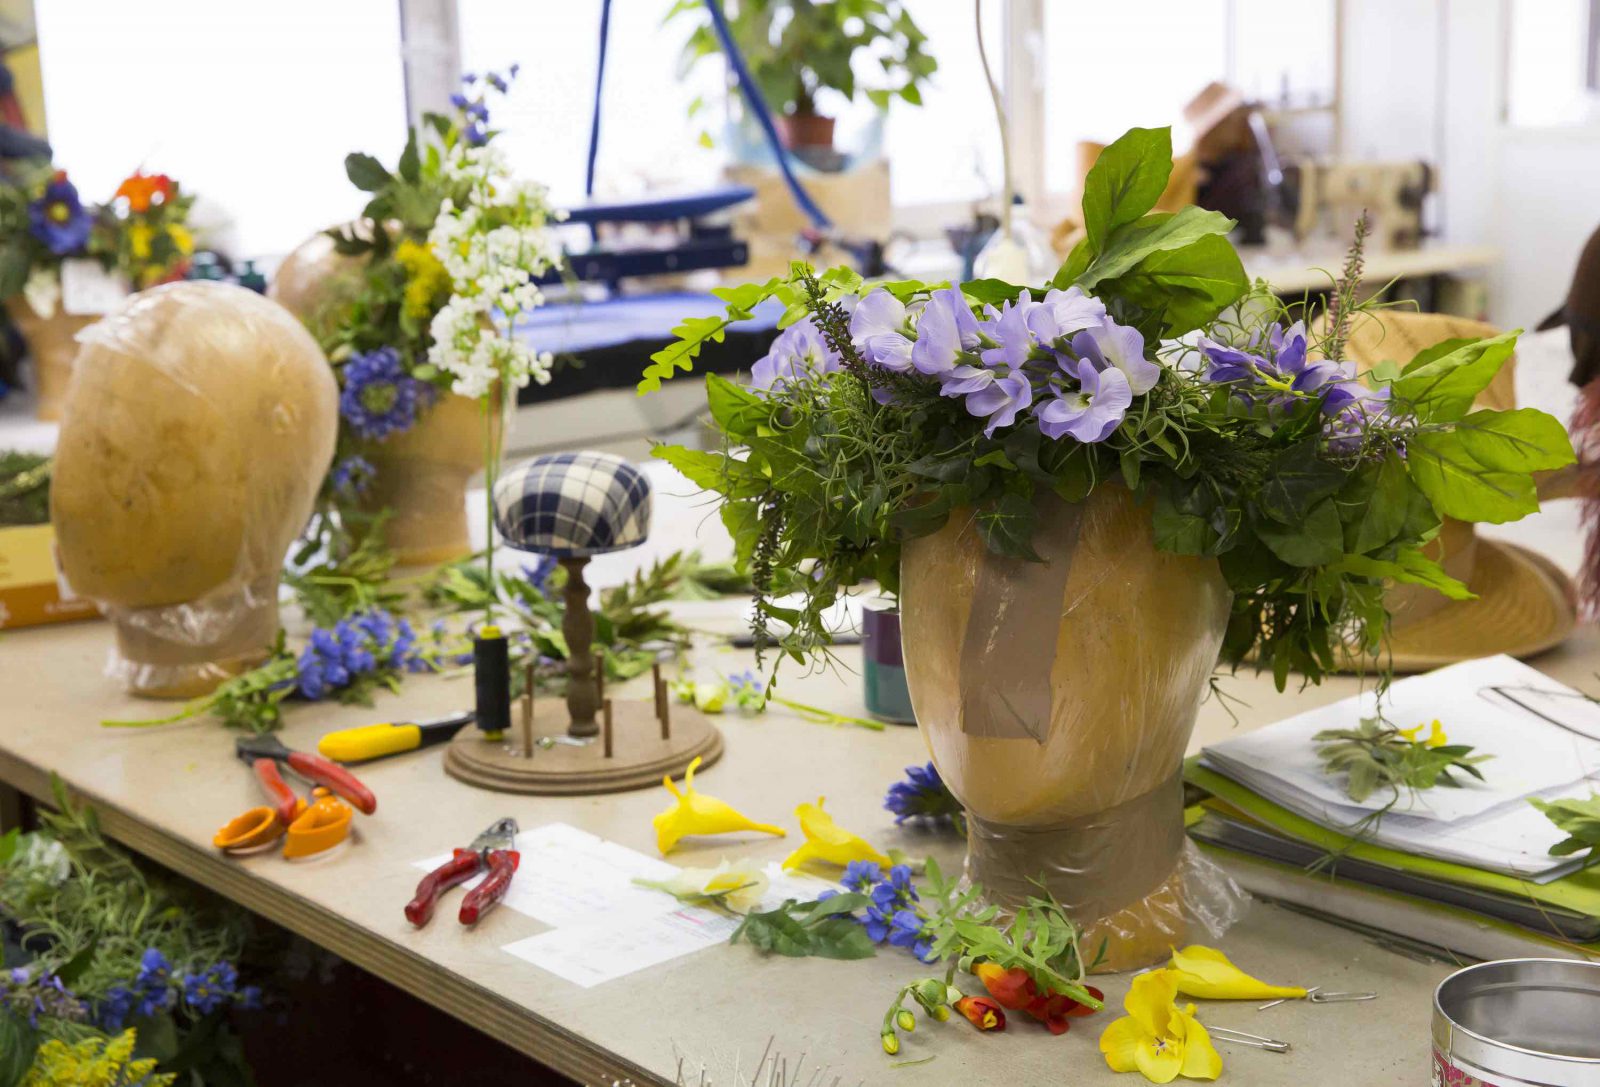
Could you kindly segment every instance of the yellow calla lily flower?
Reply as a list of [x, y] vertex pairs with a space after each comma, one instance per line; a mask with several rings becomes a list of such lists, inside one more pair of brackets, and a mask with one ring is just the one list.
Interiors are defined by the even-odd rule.
[[1425, 740], [1418, 740], [1423, 726], [1419, 724], [1409, 729], [1398, 729], [1398, 733], [1407, 740], [1414, 743], [1421, 742], [1428, 748], [1435, 748], [1443, 746], [1449, 742], [1447, 735], [1443, 729], [1440, 720], [1434, 719], [1431, 723], [1428, 735]]
[[666, 892], [689, 904], [698, 905], [714, 902], [737, 914], [746, 914], [759, 904], [769, 885], [769, 880], [761, 868], [749, 862], [733, 863], [723, 858], [715, 868], [683, 868], [672, 878], [660, 881], [636, 879], [636, 883]]
[[786, 831], [778, 826], [755, 822], [722, 800], [697, 792], [693, 786], [693, 776], [703, 760], [696, 756], [687, 769], [681, 793], [669, 776], [663, 778], [663, 784], [676, 799], [675, 804], [653, 818], [659, 852], [668, 854], [683, 837], [753, 831], [781, 837], [786, 836]]
[[1220, 951], [1199, 945], [1193, 945], [1173, 952], [1170, 969], [1177, 990], [1188, 996], [1209, 999], [1261, 1000], [1280, 998], [1291, 999], [1305, 997], [1308, 991], [1303, 987], [1274, 985], [1259, 980], [1241, 971]]
[[807, 840], [783, 861], [782, 867], [787, 870], [792, 869], [811, 861], [819, 861], [842, 867], [853, 861], [872, 861], [885, 870], [892, 866], [892, 860], [860, 837], [841, 828], [824, 809], [825, 798], [819, 797], [815, 804], [801, 804], [796, 809], [796, 815]]
[[1195, 1005], [1176, 1006], [1176, 981], [1171, 970], [1156, 970], [1135, 977], [1124, 1003], [1128, 1015], [1109, 1024], [1098, 1043], [1110, 1069], [1117, 1072], [1139, 1071], [1150, 1082], [1166, 1084], [1180, 1076], [1193, 1079], [1216, 1079], [1222, 1071], [1222, 1061], [1207, 1032], [1194, 1016]]

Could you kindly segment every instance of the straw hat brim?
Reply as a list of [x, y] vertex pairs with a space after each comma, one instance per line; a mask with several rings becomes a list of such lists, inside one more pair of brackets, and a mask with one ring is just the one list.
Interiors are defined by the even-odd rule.
[[[1395, 673], [1423, 672], [1457, 662], [1497, 654], [1526, 658], [1550, 650], [1568, 637], [1578, 621], [1573, 581], [1549, 559], [1513, 544], [1478, 537], [1473, 571], [1466, 581], [1477, 598], [1450, 602], [1411, 623], [1399, 615], [1382, 649], [1379, 663], [1390, 665]], [[1362, 662], [1350, 659], [1343, 670], [1356, 671]]]

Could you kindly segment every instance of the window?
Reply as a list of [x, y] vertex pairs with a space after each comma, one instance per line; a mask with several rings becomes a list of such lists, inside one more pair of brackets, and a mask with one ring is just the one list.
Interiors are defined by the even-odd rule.
[[1505, 116], [1509, 125], [1529, 127], [1580, 124], [1594, 117], [1596, 99], [1591, 72], [1595, 56], [1595, 36], [1600, 33], [1600, 26], [1591, 25], [1589, 0], [1513, 0], [1507, 9], [1509, 17]]
[[158, 6], [117, 0], [50, 0], [36, 4], [48, 128], [57, 163], [71, 174], [88, 200], [108, 200], [119, 181], [136, 167], [172, 175], [201, 199], [194, 216], [196, 227], [214, 226], [217, 247], [237, 256], [281, 255], [315, 232], [356, 215], [365, 199], [344, 177], [344, 155], [360, 148], [392, 161], [404, 143], [405, 112], [398, 5], [392, 0], [275, 0], [271, 3], [218, 3], [213, 0], [163, 0]]

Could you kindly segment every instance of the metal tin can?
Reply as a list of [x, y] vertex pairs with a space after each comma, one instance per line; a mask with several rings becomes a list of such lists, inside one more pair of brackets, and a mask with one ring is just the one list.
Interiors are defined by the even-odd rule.
[[1486, 962], [1458, 970], [1439, 985], [1435, 992], [1432, 1027], [1432, 1085], [1445, 1087], [1600, 1087], [1600, 963], [1530, 958]]
[[885, 598], [870, 598], [863, 602], [862, 623], [862, 637], [864, 668], [864, 700], [869, 713], [875, 718], [893, 723], [914, 725], [916, 721], [912, 708], [905, 674], [900, 637], [900, 614], [893, 601]]

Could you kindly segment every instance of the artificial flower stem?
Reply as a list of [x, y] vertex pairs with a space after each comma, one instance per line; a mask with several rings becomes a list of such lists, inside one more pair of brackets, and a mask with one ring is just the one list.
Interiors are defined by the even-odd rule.
[[876, 731], [882, 731], [886, 728], [882, 722], [840, 714], [800, 703], [770, 694], [769, 700], [796, 711], [816, 723], [835, 725], [843, 725], [848, 724]]

